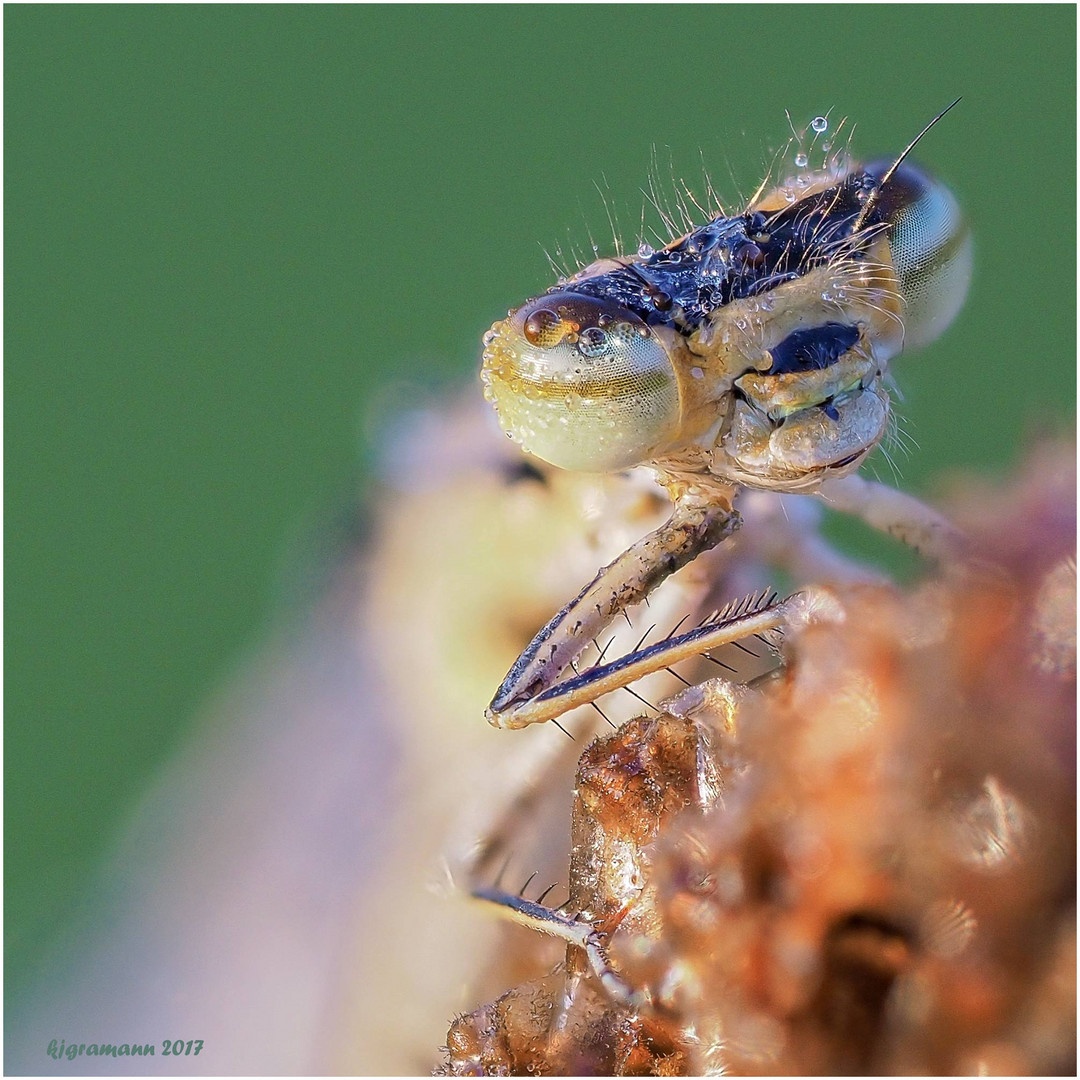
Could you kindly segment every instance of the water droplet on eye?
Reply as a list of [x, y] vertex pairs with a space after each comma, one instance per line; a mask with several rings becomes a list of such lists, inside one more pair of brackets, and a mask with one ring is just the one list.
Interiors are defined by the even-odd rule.
[[580, 352], [586, 356], [597, 356], [607, 348], [607, 336], [604, 331], [596, 327], [584, 329], [579, 335], [578, 346]]
[[818, 133], [824, 132], [828, 126], [827, 118], [823, 116], [816, 116], [811, 122], [810, 126], [812, 130]]
[[561, 320], [557, 314], [549, 309], [541, 308], [531, 313], [524, 323], [523, 332], [526, 339], [530, 344], [543, 346], [555, 344], [560, 337]]
[[806, 166], [808, 162], [808, 158], [806, 153], [800, 151], [800, 152], [795, 155], [794, 162], [797, 167], [802, 168]]
[[654, 250], [650, 244], [642, 242], [637, 249], [637, 253], [639, 257], [646, 258], [654, 254]]

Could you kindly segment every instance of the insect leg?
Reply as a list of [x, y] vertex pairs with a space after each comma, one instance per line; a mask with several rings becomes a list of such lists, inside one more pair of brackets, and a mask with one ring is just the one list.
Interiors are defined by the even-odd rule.
[[538, 748], [546, 756], [530, 762], [529, 774], [517, 792], [507, 786], [488, 808], [483, 821], [470, 821], [466, 829], [473, 835], [480, 835], [480, 842], [464, 845], [460, 834], [456, 845], [461, 853], [450, 868], [452, 878], [464, 878], [465, 887], [472, 898], [495, 906], [499, 914], [534, 930], [556, 937], [583, 950], [593, 973], [613, 998], [630, 1007], [638, 1007], [644, 1000], [612, 969], [605, 947], [606, 935], [584, 916], [567, 913], [501, 888], [502, 871], [496, 876], [493, 871], [504, 856], [525, 822], [542, 812], [541, 801], [568, 764], [568, 758], [576, 758], [579, 747], [553, 736], [529, 747], [530, 757], [535, 759]]
[[858, 517], [872, 527], [900, 540], [922, 555], [941, 561], [949, 561], [962, 550], [963, 535], [941, 515], [914, 497], [880, 483], [853, 474], [845, 477], [828, 479], [821, 485], [818, 494], [831, 507]]
[[496, 727], [517, 728], [559, 715], [564, 709], [526, 718], [520, 708], [554, 685], [575, 656], [616, 616], [645, 597], [667, 577], [732, 534], [740, 525], [740, 517], [727, 502], [708, 501], [685, 495], [676, 499], [673, 513], [668, 522], [632, 546], [600, 572], [582, 591], [544, 626], [514, 664], [496, 694], [486, 714], [490, 722]]
[[647, 1000], [641, 991], [633, 991], [611, 966], [604, 945], [604, 935], [589, 921], [581, 917], [569, 916], [557, 910], [496, 888], [481, 888], [473, 889], [474, 898], [498, 905], [501, 912], [516, 921], [534, 930], [557, 937], [583, 950], [595, 975], [613, 999], [628, 1007], [641, 1007]]
[[713, 619], [690, 631], [667, 639], [606, 664], [597, 666], [556, 684], [531, 699], [516, 706], [509, 726], [521, 727], [555, 717], [566, 711], [684, 660], [755, 635], [764, 635], [782, 628], [794, 619], [802, 618], [818, 595], [810, 589], [781, 601], [770, 589], [735, 602]]

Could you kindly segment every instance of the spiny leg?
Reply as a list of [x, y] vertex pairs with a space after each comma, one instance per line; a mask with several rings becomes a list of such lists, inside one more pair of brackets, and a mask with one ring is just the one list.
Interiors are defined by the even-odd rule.
[[594, 924], [578, 915], [571, 916], [537, 902], [530, 901], [521, 896], [505, 892], [496, 887], [478, 887], [471, 892], [474, 898], [498, 905], [501, 913], [519, 923], [539, 932], [559, 938], [584, 951], [593, 973], [613, 999], [631, 1008], [638, 1008], [647, 1002], [647, 994], [632, 989], [611, 966], [605, 947], [605, 936]]
[[511, 668], [487, 711], [488, 720], [496, 727], [517, 728], [559, 716], [569, 705], [555, 710], [529, 710], [529, 704], [553, 685], [584, 647], [616, 616], [645, 597], [673, 573], [732, 534], [741, 522], [730, 503], [730, 491], [727, 498], [715, 500], [684, 493], [676, 499], [673, 513], [668, 522], [632, 546], [600, 572], [580, 593], [545, 625]]
[[[670, 520], [603, 569], [588, 586], [544, 627], [514, 665], [489, 708], [487, 716], [496, 727], [518, 728], [559, 717], [562, 713], [694, 655], [779, 627], [794, 614], [791, 604], [805, 605], [805, 594], [798, 594], [781, 603], [762, 594], [747, 607], [730, 606], [706, 626], [602, 666], [596, 666], [561, 682], [557, 681], [579, 651], [617, 614], [644, 597], [671, 573], [733, 533], [741, 520], [727, 505], [679, 498]], [[825, 503], [864, 519], [868, 524], [906, 543], [921, 554], [947, 563], [962, 551], [963, 535], [940, 514], [899, 490], [854, 475], [826, 481], [819, 492]]]
[[[519, 727], [553, 718], [574, 707], [591, 702], [602, 696], [683, 661], [753, 636], [781, 630], [793, 617], [805, 610], [809, 593], [800, 593], [781, 601], [770, 589], [732, 603], [698, 627], [602, 665], [595, 666], [553, 686], [515, 708], [510, 726]], [[776, 645], [765, 638], [767, 644]]]

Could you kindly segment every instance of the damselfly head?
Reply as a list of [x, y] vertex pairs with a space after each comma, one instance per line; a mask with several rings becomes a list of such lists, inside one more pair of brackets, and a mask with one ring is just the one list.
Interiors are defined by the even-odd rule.
[[888, 426], [890, 402], [885, 383], [888, 363], [904, 346], [922, 345], [942, 333], [965, 298], [971, 270], [971, 235], [949, 190], [903, 158], [800, 176], [797, 197], [791, 184], [765, 194], [739, 216], [718, 216], [660, 249], [599, 261], [496, 323], [485, 339], [483, 384], [504, 428], [524, 449], [559, 467], [600, 472], [649, 462], [676, 473], [706, 471], [725, 481], [774, 490], [811, 491], [827, 476], [851, 471], [880, 442]]

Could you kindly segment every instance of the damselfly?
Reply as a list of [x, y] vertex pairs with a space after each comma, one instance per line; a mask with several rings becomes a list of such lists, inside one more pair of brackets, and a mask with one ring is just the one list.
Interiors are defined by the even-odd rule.
[[[950, 190], [905, 159], [918, 138], [897, 159], [860, 166], [834, 158], [831, 165], [766, 193], [764, 183], [740, 214], [718, 214], [658, 249], [598, 260], [510, 313], [486, 334], [482, 380], [504, 428], [525, 450], [559, 467], [593, 472], [642, 466], [650, 467], [675, 504], [670, 520], [607, 566], [540, 630], [506, 676], [486, 714], [494, 726], [515, 728], [538, 723], [705, 649], [780, 626], [801, 600], [763, 599], [637, 655], [590, 668], [560, 682], [565, 671], [613, 618], [643, 599], [666, 577], [734, 533], [741, 521], [736, 502], [743, 488], [815, 494], [933, 555], [948, 547], [952, 534], [942, 519], [906, 495], [854, 475], [886, 433], [890, 419], [890, 362], [903, 350], [932, 340], [951, 322], [965, 298], [971, 267], [970, 232]], [[823, 132], [824, 118], [816, 118], [810, 129]]]

